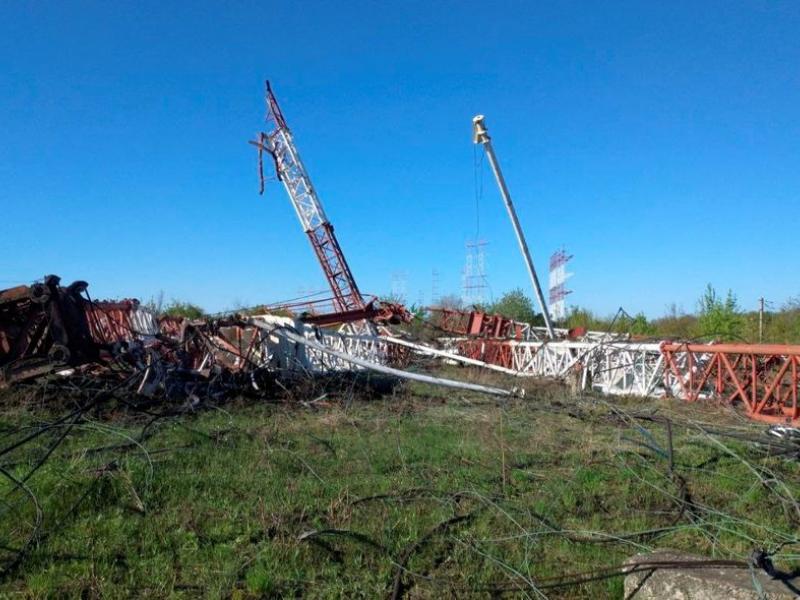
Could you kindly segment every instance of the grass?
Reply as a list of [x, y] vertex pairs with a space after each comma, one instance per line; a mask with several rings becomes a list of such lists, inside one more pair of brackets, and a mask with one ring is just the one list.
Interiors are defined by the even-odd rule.
[[[413, 385], [348, 403], [318, 401], [312, 409], [243, 400], [178, 418], [160, 419], [149, 426], [142, 445], [132, 444], [149, 418], [107, 411], [78, 423], [27, 484], [41, 506], [41, 532], [19, 565], [11, 562], [31, 532], [36, 512], [30, 497], [2, 480], [1, 555], [6, 564], [0, 590], [6, 597], [209, 598], [497, 597], [623, 597], [621, 576], [564, 587], [551, 587], [560, 576], [616, 566], [635, 553], [665, 547], [717, 557], [743, 558], [757, 546], [772, 548], [796, 535], [798, 520], [789, 496], [800, 493], [798, 462], [765, 456], [754, 444], [706, 435], [692, 424], [700, 420], [746, 432], [764, 430], [723, 410], [655, 400], [572, 399], [556, 387], [531, 388], [526, 399], [501, 404], [482, 396]], [[64, 428], [60, 428], [0, 458], [8, 473], [21, 479]], [[5, 403], [0, 426], [9, 431], [53, 418], [47, 408]], [[627, 417], [645, 411], [673, 418], [675, 477], [669, 474], [664, 425]], [[786, 546], [776, 555], [776, 563], [787, 570], [798, 566], [797, 547]], [[24, 433], [7, 434], [4, 446]]]

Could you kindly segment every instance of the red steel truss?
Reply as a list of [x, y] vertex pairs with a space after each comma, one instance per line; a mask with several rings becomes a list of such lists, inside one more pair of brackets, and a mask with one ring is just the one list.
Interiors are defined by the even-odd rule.
[[702, 399], [711, 399], [727, 404], [741, 401], [748, 415], [759, 420], [776, 423], [800, 423], [800, 405], [798, 401], [798, 373], [800, 369], [800, 346], [792, 345], [748, 344], [691, 344], [663, 343], [661, 349], [666, 363], [665, 378], [675, 377], [682, 399], [693, 402]]
[[361, 310], [365, 309], [365, 303], [343, 254], [330, 222], [325, 222], [307, 233], [312, 246], [329, 283], [338, 312]]
[[476, 339], [475, 338], [460, 340], [457, 344], [458, 354], [472, 359], [481, 361], [509, 369], [514, 369], [514, 363], [512, 346], [506, 340], [492, 339]]

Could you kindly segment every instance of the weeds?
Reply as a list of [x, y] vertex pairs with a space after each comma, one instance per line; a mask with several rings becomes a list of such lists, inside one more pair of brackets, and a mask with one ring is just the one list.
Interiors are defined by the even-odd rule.
[[[731, 414], [667, 401], [621, 399], [612, 405], [595, 398], [570, 399], [554, 385], [529, 389], [525, 400], [499, 403], [473, 394], [434, 390], [414, 384], [380, 392], [367, 387], [358, 401], [339, 402], [334, 392], [323, 401], [298, 406], [237, 401], [219, 409], [160, 419], [115, 414], [76, 423], [27, 484], [41, 509], [42, 527], [19, 565], [11, 562], [40, 514], [33, 503], [6, 478], [2, 484], [3, 592], [32, 598], [57, 597], [247, 598], [299, 596], [311, 598], [390, 597], [623, 597], [619, 565], [633, 554], [662, 546], [741, 562], [756, 548], [778, 549], [772, 559], [785, 572], [797, 566], [797, 503], [800, 469], [796, 460], [772, 456], [768, 447], [750, 442], [760, 433], [757, 425], [741, 424]], [[54, 431], [30, 446], [23, 446], [2, 458], [9, 474], [20, 480], [64, 431]], [[54, 420], [44, 409], [10, 405], [1, 416], [5, 430]], [[500, 382], [499, 374], [471, 374], [480, 383]], [[664, 418], [672, 424], [672, 471]], [[717, 430], [737, 436], [709, 433], [702, 419], [714, 420]], [[326, 393], [314, 388], [310, 401]]]

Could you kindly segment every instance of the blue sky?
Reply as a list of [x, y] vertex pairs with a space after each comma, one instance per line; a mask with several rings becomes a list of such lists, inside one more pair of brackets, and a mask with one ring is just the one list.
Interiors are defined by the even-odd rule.
[[496, 295], [515, 286], [530, 287], [503, 205], [487, 169], [477, 212], [471, 116], [484, 113], [536, 262], [544, 278], [549, 254], [563, 245], [574, 256], [571, 302], [608, 314], [619, 306], [657, 316], [672, 302], [691, 310], [706, 283], [736, 291], [743, 305], [753, 308], [761, 295], [777, 303], [800, 292], [795, 259], [800, 212], [800, 5], [796, 2], [259, 2], [3, 2], [0, 12], [0, 287], [29, 281], [49, 272], [89, 280], [94, 297], [165, 296], [191, 300], [210, 310], [293, 297], [300, 290], [325, 289], [323, 277], [282, 188], [274, 182], [258, 197], [255, 153], [246, 142], [263, 126], [262, 80], [271, 78], [295, 139], [363, 292], [389, 292], [393, 273], [406, 272], [409, 300], [430, 299], [432, 269], [439, 270], [441, 292], [459, 292], [465, 242], [475, 234], [476, 212], [486, 241], [489, 284]]

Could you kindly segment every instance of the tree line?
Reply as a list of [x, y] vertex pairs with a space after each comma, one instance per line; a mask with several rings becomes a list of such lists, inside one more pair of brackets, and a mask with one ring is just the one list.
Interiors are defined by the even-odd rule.
[[[761, 313], [757, 310], [746, 311], [742, 309], [736, 296], [731, 290], [721, 296], [709, 283], [698, 300], [695, 312], [689, 313], [674, 304], [669, 305], [662, 316], [649, 320], [642, 312], [630, 316], [622, 307], [614, 315], [602, 316], [587, 308], [573, 306], [569, 309], [567, 318], [554, 324], [568, 329], [581, 327], [595, 331], [605, 331], [615, 333], [628, 333], [640, 338], [690, 340], [705, 341], [714, 340], [732, 342], [794, 344], [800, 343], [800, 297], [790, 298], [777, 308], [772, 308]], [[504, 294], [496, 301], [475, 308], [490, 313], [499, 314], [515, 320], [541, 326], [545, 325], [541, 313], [537, 312], [531, 299], [518, 287]], [[473, 308], [463, 306], [459, 298], [451, 295], [442, 298], [441, 305], [448, 308]]]
[[[771, 308], [761, 313], [757, 310], [746, 311], [742, 309], [735, 294], [730, 290], [721, 296], [709, 283], [698, 300], [695, 313], [688, 313], [674, 304], [669, 305], [662, 316], [649, 320], [642, 312], [631, 315], [621, 308], [614, 315], [602, 316], [587, 308], [572, 306], [565, 320], [555, 323], [556, 326], [570, 329], [582, 327], [589, 330], [616, 333], [628, 333], [638, 338], [689, 340], [705, 341], [714, 340], [732, 342], [794, 344], [800, 343], [800, 296], [790, 298], [777, 308]], [[532, 300], [522, 289], [516, 288], [505, 293], [496, 301], [479, 306], [465, 307], [458, 295], [443, 296], [439, 305], [446, 308], [481, 310], [537, 326], [544, 326], [544, 321], [540, 312], [536, 311]], [[192, 303], [173, 299], [164, 303], [163, 293], [144, 304], [158, 315], [181, 316], [193, 319], [202, 318], [206, 313], [202, 308]], [[418, 322], [427, 316], [424, 308], [412, 306], [411, 311]], [[395, 301], [403, 301], [399, 298], [391, 299]]]

